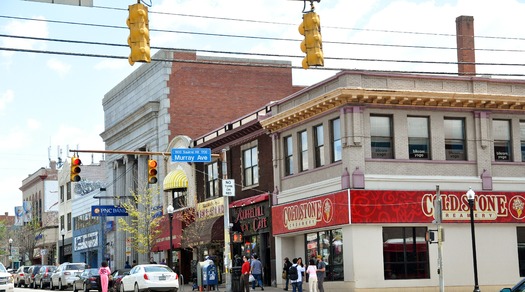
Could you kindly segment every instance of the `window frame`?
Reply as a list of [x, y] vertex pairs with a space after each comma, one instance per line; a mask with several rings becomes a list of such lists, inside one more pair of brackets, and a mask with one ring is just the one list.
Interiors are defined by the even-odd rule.
[[331, 163], [334, 163], [342, 160], [342, 153], [341, 126], [341, 120], [339, 117], [334, 119], [330, 120], [330, 140], [332, 149], [331, 150]]
[[314, 149], [314, 168], [316, 168], [324, 166], [325, 165], [324, 148], [325, 150], [324, 137], [324, 128], [323, 124], [320, 124], [313, 127]]
[[[466, 135], [466, 125], [465, 118], [459, 117], [445, 117], [443, 120], [444, 129], [445, 149], [445, 159], [449, 161], [465, 161], [468, 159]], [[456, 121], [461, 122], [461, 138], [447, 136], [447, 132], [453, 132], [452, 128], [447, 131], [447, 121]], [[453, 149], [458, 147], [459, 144], [461, 146], [461, 150]]]
[[[259, 168], [258, 149], [258, 145], [254, 144], [242, 149], [241, 151], [242, 157], [242, 167], [243, 183], [243, 187], [251, 187], [259, 185]], [[245, 156], [249, 153], [249, 159]], [[249, 165], [247, 161], [247, 160], [249, 160]]]
[[[206, 198], [209, 198], [218, 197], [220, 193], [219, 180], [219, 170], [218, 161], [213, 161], [213, 162], [207, 164], [205, 165], [206, 193]], [[210, 171], [212, 172], [210, 176]]]
[[308, 135], [307, 130], [304, 130], [297, 133], [299, 150], [298, 152], [299, 156], [298, 162], [299, 160], [299, 172], [303, 172], [308, 170], [309, 169], [309, 165], [308, 158], [309, 160], [308, 149]]
[[[317, 255], [322, 255], [324, 260], [327, 264], [325, 274], [325, 281], [344, 281], [344, 264], [343, 233], [342, 229], [332, 229], [328, 230], [311, 232], [304, 234], [305, 254], [305, 259], [316, 258]], [[335, 241], [340, 241], [336, 247]]]
[[[394, 131], [393, 122], [393, 116], [391, 115], [372, 114], [370, 117], [370, 136], [371, 158], [374, 159], [395, 159]], [[376, 134], [374, 131], [375, 129], [373, 120], [380, 118], [387, 119], [388, 123], [387, 127], [388, 131], [387, 135], [379, 135], [379, 133]], [[388, 144], [388, 146], [381, 146], [381, 144]], [[385, 129], [385, 126], [381, 127]]]
[[284, 175], [287, 176], [292, 175], [294, 174], [293, 161], [293, 140], [291, 135], [290, 135], [283, 138], [283, 144], [284, 164]]
[[519, 122], [520, 132], [520, 141], [521, 157], [521, 161], [524, 162], [525, 162], [525, 122], [524, 120], [520, 120]]
[[[431, 160], [431, 146], [430, 139], [431, 135], [430, 130], [430, 118], [427, 116], [407, 116], [407, 128], [408, 150], [409, 159], [414, 160]], [[411, 127], [411, 124], [420, 125], [424, 124], [426, 128], [423, 135], [419, 136], [419, 131]], [[418, 120], [412, 124], [410, 121], [413, 120]], [[421, 122], [424, 120], [426, 123]]]
[[[512, 130], [511, 121], [506, 119], [492, 119], [493, 139], [493, 143], [494, 161], [501, 162], [512, 162]], [[500, 134], [508, 137], [499, 138]], [[501, 124], [499, 128], [497, 124], [501, 123], [505, 123], [505, 125]], [[497, 135], [499, 139], [496, 139]], [[502, 131], [505, 129], [507, 131]]]

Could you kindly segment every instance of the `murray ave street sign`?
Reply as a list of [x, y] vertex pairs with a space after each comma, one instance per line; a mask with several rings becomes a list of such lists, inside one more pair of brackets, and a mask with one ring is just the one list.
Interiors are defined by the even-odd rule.
[[211, 162], [211, 148], [172, 148], [171, 153], [171, 162]]

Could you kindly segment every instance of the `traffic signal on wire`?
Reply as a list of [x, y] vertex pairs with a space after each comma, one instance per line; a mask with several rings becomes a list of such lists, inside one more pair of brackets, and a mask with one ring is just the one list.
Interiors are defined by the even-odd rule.
[[302, 62], [302, 68], [307, 69], [311, 66], [324, 66], [324, 60], [322, 48], [322, 39], [320, 31], [320, 18], [316, 13], [312, 11], [303, 15], [303, 21], [299, 27], [300, 34], [304, 36], [304, 38], [301, 44], [301, 49], [306, 55]]
[[79, 174], [81, 171], [80, 164], [81, 166], [81, 161], [79, 157], [75, 156], [71, 158], [70, 169], [70, 181], [73, 182], [78, 182], [82, 179], [81, 178]]
[[130, 46], [131, 52], [128, 61], [132, 65], [136, 62], [144, 62], [151, 63], [150, 50], [149, 25], [148, 14], [148, 8], [144, 4], [138, 3], [137, 4], [129, 5], [129, 16], [127, 20], [127, 25], [130, 30], [130, 34], [128, 38], [128, 45]]
[[156, 184], [158, 180], [157, 177], [157, 173], [158, 173], [157, 169], [157, 165], [158, 165], [156, 160], [148, 160], [148, 183], [151, 184]]

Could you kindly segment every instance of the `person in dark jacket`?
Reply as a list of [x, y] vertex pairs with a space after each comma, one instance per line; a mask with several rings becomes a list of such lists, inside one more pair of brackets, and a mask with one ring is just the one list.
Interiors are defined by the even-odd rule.
[[289, 284], [289, 280], [290, 280], [288, 275], [288, 271], [292, 264], [287, 256], [286, 258], [285, 256], [283, 267], [283, 271], [286, 275], [285, 283], [285, 287], [284, 290], [287, 291], [288, 291]]

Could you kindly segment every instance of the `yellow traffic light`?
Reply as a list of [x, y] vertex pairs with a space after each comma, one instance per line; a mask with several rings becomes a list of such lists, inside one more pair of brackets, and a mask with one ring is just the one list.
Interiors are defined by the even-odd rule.
[[73, 157], [71, 158], [70, 169], [70, 181], [73, 182], [77, 182], [81, 180], [81, 178], [79, 174], [81, 171], [80, 164], [81, 166], [81, 160], [77, 157]]
[[303, 21], [299, 27], [299, 33], [305, 37], [301, 44], [301, 49], [306, 55], [302, 62], [302, 68], [307, 69], [311, 66], [324, 66], [324, 58], [322, 48], [322, 39], [320, 31], [320, 19], [318, 15], [314, 12], [310, 12], [303, 15]]
[[131, 48], [131, 52], [128, 61], [132, 65], [136, 62], [144, 62], [151, 63], [150, 50], [149, 25], [148, 14], [148, 7], [140, 3], [137, 4], [129, 5], [129, 16], [127, 20], [127, 24], [130, 30], [130, 34], [128, 38], [128, 44]]
[[158, 180], [157, 177], [157, 173], [158, 173], [157, 169], [157, 165], [158, 165], [156, 160], [148, 160], [148, 183], [151, 184], [156, 184]]

